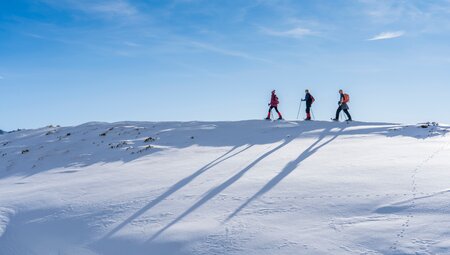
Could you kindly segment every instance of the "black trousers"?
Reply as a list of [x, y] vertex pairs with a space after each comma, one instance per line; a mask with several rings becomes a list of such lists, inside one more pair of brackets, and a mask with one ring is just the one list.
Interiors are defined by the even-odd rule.
[[348, 120], [352, 120], [352, 118], [348, 110], [349, 109], [342, 109], [342, 105], [341, 107], [340, 105], [336, 112], [336, 116], [335, 119], [338, 120], [339, 120], [339, 116], [341, 111], [343, 110], [346, 115], [348, 119]]
[[272, 110], [272, 109], [276, 109], [275, 110], [280, 116], [280, 113], [277, 108], [276, 106], [270, 106], [269, 110], [269, 114]]
[[306, 113], [309, 114], [311, 109], [311, 105], [306, 105]]

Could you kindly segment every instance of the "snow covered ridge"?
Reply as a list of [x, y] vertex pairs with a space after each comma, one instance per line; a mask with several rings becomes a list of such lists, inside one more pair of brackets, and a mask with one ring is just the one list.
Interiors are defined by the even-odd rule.
[[144, 122], [88, 123], [74, 127], [50, 127], [6, 133], [0, 136], [0, 254], [88, 254], [137, 254], [411, 254], [450, 254], [450, 206], [450, 162], [448, 158], [450, 150], [450, 126], [431, 123], [412, 125], [355, 122], [345, 123], [318, 121], [313, 122], [248, 120], [233, 122]]
[[328, 131], [334, 128], [346, 128], [341, 131], [342, 135], [365, 135], [406, 136], [423, 139], [428, 137], [444, 135], [450, 128], [440, 126], [436, 123], [423, 123], [412, 126], [395, 124], [354, 122], [349, 125], [326, 122], [303, 123], [299, 122], [284, 122], [270, 123], [259, 121], [241, 121], [237, 122], [174, 122], [162, 123], [140, 122], [102, 123], [93, 122], [74, 127], [49, 126], [35, 130], [20, 130], [9, 133], [0, 139], [0, 155], [2, 159], [2, 167], [5, 171], [0, 172], [0, 176], [12, 174], [31, 174], [44, 170], [74, 166], [84, 166], [117, 161], [126, 162], [132, 161], [149, 154], [173, 148], [182, 148], [195, 145], [220, 147], [227, 146], [241, 146], [245, 144], [268, 144], [282, 140], [290, 136], [313, 136], [318, 132]]

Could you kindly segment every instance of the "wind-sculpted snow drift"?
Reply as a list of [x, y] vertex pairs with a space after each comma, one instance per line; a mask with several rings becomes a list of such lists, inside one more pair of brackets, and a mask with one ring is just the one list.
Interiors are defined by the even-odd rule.
[[75, 255], [224, 254], [450, 254], [450, 160], [450, 146], [449, 127], [432, 123], [411, 126], [385, 123], [270, 122], [256, 120], [232, 122], [154, 122], [89, 123], [74, 127], [54, 127], [5, 133], [0, 138], [0, 255], [56, 254]]

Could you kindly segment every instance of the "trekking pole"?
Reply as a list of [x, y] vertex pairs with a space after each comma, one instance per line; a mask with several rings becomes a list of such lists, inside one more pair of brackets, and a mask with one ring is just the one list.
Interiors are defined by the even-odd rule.
[[311, 108], [311, 112], [313, 119], [314, 121], [315, 119], [315, 117], [312, 109]]
[[299, 115], [301, 110], [302, 102], [301, 100], [300, 103], [297, 116], [297, 121], [299, 119]]

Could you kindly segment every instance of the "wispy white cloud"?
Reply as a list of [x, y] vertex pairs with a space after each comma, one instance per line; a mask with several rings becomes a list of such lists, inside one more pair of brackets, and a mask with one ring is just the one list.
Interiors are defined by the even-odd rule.
[[395, 31], [393, 32], [384, 32], [377, 35], [367, 40], [370, 40], [368, 41], [383, 40], [397, 38], [402, 36], [406, 33], [403, 31]]
[[123, 0], [117, 0], [115, 1], [108, 1], [97, 3], [85, 5], [78, 5], [79, 8], [84, 11], [109, 15], [116, 16], [133, 17], [137, 15], [138, 14], [138, 10], [128, 2]]
[[[422, 7], [417, 6], [417, 2], [411, 1], [390, 1], [368, 0], [359, 0], [359, 2], [363, 4], [363, 10], [373, 22], [387, 24], [404, 20], [410, 21], [424, 19], [427, 15], [427, 10]], [[426, 4], [422, 5], [426, 7]]]
[[98, 1], [76, 0], [41, 0], [46, 3], [56, 7], [75, 10], [79, 11], [99, 17], [106, 18], [115, 18], [120, 17], [130, 19], [130, 18], [134, 19], [140, 17], [140, 13], [138, 9], [127, 0], [104, 0]]
[[130, 41], [126, 41], [122, 43], [125, 45], [131, 47], [140, 47], [141, 45]]
[[309, 29], [308, 29], [301, 27], [297, 27], [289, 30], [279, 31], [266, 28], [261, 28], [261, 31], [266, 34], [268, 35], [282, 37], [286, 37], [295, 38], [299, 39], [305, 37], [305, 36], [314, 35], [315, 33]]
[[23, 34], [23, 35], [31, 37], [37, 39], [45, 39], [45, 37], [34, 33], [30, 33], [26, 32], [24, 33]]
[[362, 11], [374, 24], [385, 24], [400, 23], [412, 26], [418, 30], [420, 27], [439, 26], [440, 31], [448, 22], [448, 15], [450, 12], [450, 1], [446, 0], [424, 1], [411, 1], [407, 0], [391, 1], [369, 0], [358, 0], [358, 2], [362, 4]]
[[252, 56], [248, 54], [242, 52], [236, 51], [220, 48], [217, 47], [212, 45], [200, 42], [198, 42], [192, 41], [194, 42], [190, 42], [190, 45], [203, 50], [212, 52], [227, 56], [235, 57], [250, 60], [254, 60], [269, 63], [271, 63], [271, 61], [265, 59]]

